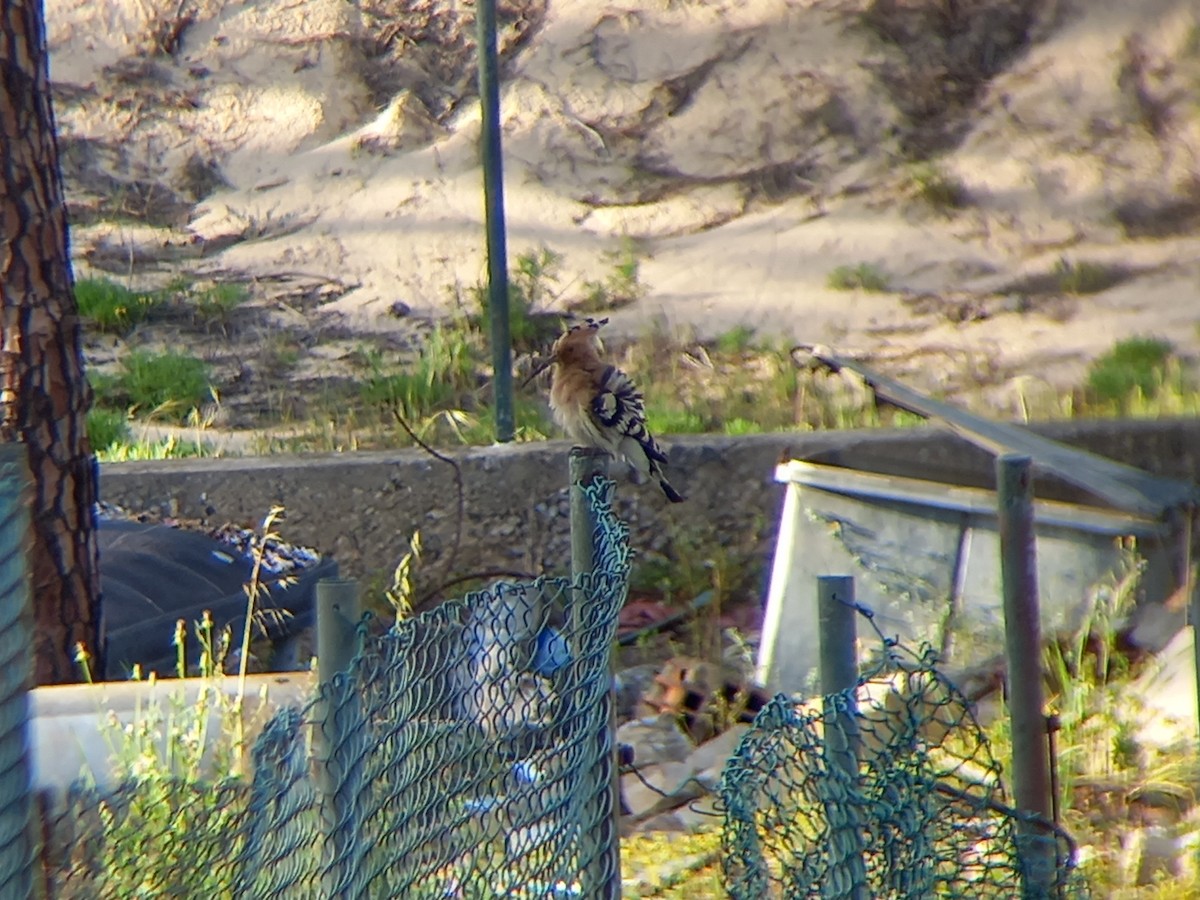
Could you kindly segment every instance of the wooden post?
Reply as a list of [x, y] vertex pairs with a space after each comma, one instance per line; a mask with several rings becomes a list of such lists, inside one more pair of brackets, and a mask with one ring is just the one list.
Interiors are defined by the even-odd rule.
[[[1044, 708], [1044, 695], [1031, 458], [1008, 453], [997, 458], [998, 521], [1005, 630], [1008, 699], [1012, 738], [1012, 769], [1014, 799], [1019, 810], [1038, 814], [1049, 823], [1053, 817]], [[1043, 827], [1024, 822], [1018, 823], [1018, 845], [1022, 855], [1023, 895], [1026, 899], [1048, 897], [1055, 881], [1056, 846], [1053, 834]]]
[[[854, 582], [851, 576], [823, 576], [817, 578], [820, 682], [824, 703], [824, 741], [827, 766], [843, 775], [842, 783], [853, 788], [859, 781], [857, 702], [858, 671]], [[829, 827], [831, 867], [836, 874], [822, 885], [823, 894], [843, 900], [868, 900], [862, 831], [855, 807], [838, 794], [826, 800], [826, 819]]]
[[[619, 900], [621, 893], [619, 818], [620, 813], [618, 763], [616, 757], [615, 724], [615, 701], [612, 688], [612, 673], [610, 668], [609, 687], [602, 697], [601, 721], [605, 723], [601, 733], [591, 736], [605, 752], [600, 754], [594, 780], [584, 786], [595, 796], [595, 806], [587, 811], [586, 821], [598, 823], [595, 840], [599, 847], [582, 873], [584, 896], [598, 900]], [[597, 479], [607, 477], [609, 454], [599, 449], [574, 447], [569, 455], [570, 495], [571, 560], [573, 578], [577, 584], [582, 575], [593, 572], [595, 563], [595, 540], [597, 524], [583, 489]], [[573, 641], [578, 647], [587, 620], [583, 613], [590, 599], [583, 590], [572, 597], [571, 632]]]

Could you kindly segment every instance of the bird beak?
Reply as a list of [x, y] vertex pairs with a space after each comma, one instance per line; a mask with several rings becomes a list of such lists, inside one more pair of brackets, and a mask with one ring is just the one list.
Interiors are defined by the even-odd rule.
[[553, 357], [546, 357], [542, 358], [534, 357], [532, 371], [522, 383], [521, 388], [523, 389], [533, 381], [553, 363]]

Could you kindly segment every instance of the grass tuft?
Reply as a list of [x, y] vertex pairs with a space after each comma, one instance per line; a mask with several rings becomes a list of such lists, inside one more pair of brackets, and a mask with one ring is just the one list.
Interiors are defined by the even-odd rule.
[[80, 315], [92, 323], [101, 331], [107, 333], [126, 334], [149, 317], [153, 310], [163, 302], [158, 294], [131, 291], [127, 288], [108, 279], [85, 278], [76, 281], [74, 289], [76, 303]]
[[128, 444], [131, 433], [126, 412], [109, 408], [96, 407], [88, 412], [86, 420], [86, 429], [93, 453], [102, 455], [115, 445]]
[[586, 280], [583, 284], [583, 297], [571, 306], [578, 312], [591, 314], [603, 312], [627, 306], [643, 298], [648, 290], [640, 278], [641, 254], [637, 241], [625, 236], [617, 249], [605, 252], [604, 257], [611, 268], [601, 280]]
[[735, 355], [745, 353], [751, 350], [754, 345], [755, 329], [745, 325], [737, 325], [716, 337], [716, 348], [719, 353], [727, 355]]
[[1073, 262], [1062, 256], [1056, 263], [1052, 273], [1059, 291], [1071, 295], [1083, 295], [1099, 293], [1112, 287], [1122, 281], [1123, 273], [1117, 268], [1098, 263], [1087, 261]]
[[934, 209], [944, 213], [963, 208], [970, 203], [970, 194], [961, 181], [949, 175], [940, 167], [927, 161], [911, 167], [910, 174], [915, 192], [917, 197]]
[[884, 271], [874, 264], [863, 262], [853, 266], [843, 265], [837, 267], [830, 272], [827, 281], [828, 287], [835, 290], [862, 290], [872, 292], [887, 292], [890, 288], [890, 279]]
[[1128, 338], [1118, 342], [1107, 352], [1092, 363], [1087, 374], [1085, 385], [1086, 396], [1091, 403], [1124, 411], [1139, 398], [1153, 399], [1167, 386], [1173, 370], [1172, 363], [1174, 356], [1172, 344], [1164, 339], [1143, 336]]
[[[508, 279], [508, 308], [510, 338], [514, 349], [519, 352], [527, 352], [534, 349], [557, 329], [557, 322], [552, 324], [544, 312], [545, 303], [557, 296], [558, 284], [561, 272], [562, 255], [543, 245], [538, 248], [518, 255]], [[484, 335], [491, 335], [491, 306], [487, 285], [481, 282], [469, 289], [476, 307], [469, 323], [478, 327]]]
[[218, 283], [202, 289], [190, 291], [189, 297], [196, 317], [202, 322], [226, 328], [234, 311], [250, 299], [250, 293], [246, 286], [239, 283]]
[[93, 377], [93, 384], [99, 401], [107, 407], [126, 407], [136, 412], [180, 422], [184, 421], [189, 413], [211, 398], [213, 389], [207, 364], [194, 357], [174, 353], [152, 354], [141, 350], [132, 352], [122, 359], [120, 371], [115, 375], [98, 375]]

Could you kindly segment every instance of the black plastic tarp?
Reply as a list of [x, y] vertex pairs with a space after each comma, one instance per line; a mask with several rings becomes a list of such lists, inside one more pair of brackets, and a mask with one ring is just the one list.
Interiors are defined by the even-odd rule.
[[[253, 561], [224, 542], [204, 534], [164, 525], [117, 519], [101, 519], [98, 528], [103, 609], [107, 642], [106, 679], [127, 679], [136, 663], [145, 674], [153, 670], [163, 677], [176, 674], [177, 651], [174, 642], [177, 620], [185, 622], [189, 648], [188, 663], [194, 665], [200, 652], [193, 625], [209, 610], [218, 630], [230, 625], [239, 643], [247, 606], [246, 584], [252, 579]], [[268, 593], [259, 599], [254, 619], [256, 639], [266, 638], [279, 647], [315, 623], [315, 585], [319, 579], [337, 576], [337, 563], [324, 557], [311, 566], [288, 573], [293, 583], [284, 585], [282, 573], [263, 573], [260, 578]]]

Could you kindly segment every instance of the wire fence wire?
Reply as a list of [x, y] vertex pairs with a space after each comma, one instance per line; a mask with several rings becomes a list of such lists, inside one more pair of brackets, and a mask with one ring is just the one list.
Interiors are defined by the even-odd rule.
[[596, 522], [594, 568], [576, 583], [559, 577], [497, 584], [400, 623], [383, 636], [369, 639], [347, 671], [324, 683], [307, 708], [281, 710], [254, 743], [248, 777], [207, 784], [133, 777], [110, 789], [77, 788], [54, 821], [47, 853], [51, 896], [66, 898], [439, 898], [561, 898], [598, 896], [590, 885], [612, 883], [610, 847], [616, 830], [597, 820], [610, 811], [611, 784], [604, 776], [614, 748], [603, 698], [611, 688], [610, 654], [629, 579], [628, 529], [611, 512], [613, 482], [599, 478], [583, 488]]
[[[779, 898], [890, 898], [1086, 898], [1086, 884], [1074, 868], [1074, 845], [1063, 830], [1013, 809], [1007, 801], [998, 764], [966, 698], [935, 668], [936, 653], [931, 650], [909, 656], [886, 640], [885, 651], [853, 690], [806, 702], [778, 694], [762, 709], [722, 773], [721, 798], [724, 810], [723, 869], [728, 895], [736, 900]], [[1054, 860], [1056, 871], [1039, 879], [1032, 867], [1047, 857]]]

